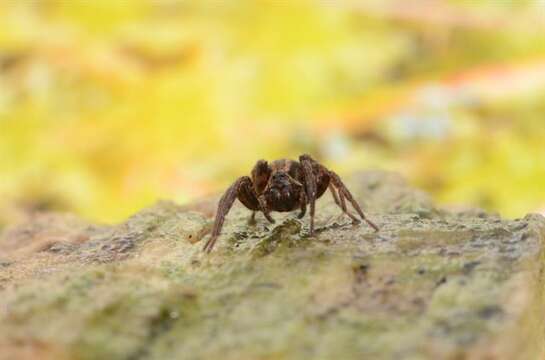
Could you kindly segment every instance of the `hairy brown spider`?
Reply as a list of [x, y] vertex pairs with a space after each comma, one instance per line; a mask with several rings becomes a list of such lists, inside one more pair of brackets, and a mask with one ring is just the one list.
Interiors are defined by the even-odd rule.
[[261, 211], [269, 222], [274, 223], [274, 219], [270, 215], [271, 211], [287, 212], [300, 208], [298, 218], [302, 218], [306, 212], [306, 205], [310, 204], [310, 235], [314, 236], [314, 225], [315, 203], [325, 192], [329, 188], [336, 204], [351, 218], [354, 223], [360, 222], [347, 208], [345, 200], [349, 201], [360, 217], [370, 225], [376, 231], [380, 230], [375, 224], [366, 218], [360, 207], [338, 175], [313, 159], [308, 155], [301, 155], [298, 161], [283, 159], [274, 161], [270, 164], [264, 160], [258, 160], [251, 173], [251, 178], [247, 176], [240, 177], [229, 187], [219, 201], [214, 224], [211, 236], [204, 246], [203, 251], [210, 252], [213, 248], [221, 231], [225, 218], [236, 198], [246, 207], [253, 212], [250, 220], [254, 221], [256, 212]]

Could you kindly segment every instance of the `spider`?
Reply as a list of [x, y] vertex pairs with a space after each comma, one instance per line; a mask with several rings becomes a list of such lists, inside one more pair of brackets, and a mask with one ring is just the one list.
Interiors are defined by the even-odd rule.
[[258, 160], [251, 173], [251, 177], [247, 176], [240, 177], [228, 188], [219, 201], [211, 236], [204, 246], [202, 251], [211, 252], [221, 232], [226, 216], [237, 198], [244, 206], [252, 211], [250, 221], [255, 223], [255, 215], [259, 210], [271, 224], [276, 221], [270, 215], [270, 211], [286, 212], [299, 209], [298, 219], [303, 218], [306, 213], [307, 204], [310, 204], [310, 236], [314, 235], [315, 202], [329, 189], [335, 202], [342, 210], [355, 224], [361, 221], [347, 209], [346, 200], [348, 200], [361, 218], [369, 224], [376, 232], [380, 229], [366, 217], [360, 207], [338, 175], [316, 161], [310, 155], [300, 155], [299, 161], [284, 159], [276, 160], [269, 164], [266, 160]]

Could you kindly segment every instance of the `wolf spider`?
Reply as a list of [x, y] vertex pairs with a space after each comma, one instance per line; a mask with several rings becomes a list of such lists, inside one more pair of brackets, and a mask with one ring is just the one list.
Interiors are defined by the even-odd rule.
[[237, 198], [246, 207], [252, 211], [251, 222], [255, 221], [255, 212], [261, 211], [269, 222], [274, 223], [274, 219], [270, 215], [271, 211], [287, 212], [300, 208], [298, 218], [302, 219], [306, 212], [307, 204], [310, 204], [310, 235], [314, 236], [314, 220], [316, 199], [320, 198], [325, 192], [329, 188], [335, 202], [354, 223], [360, 223], [359, 219], [347, 209], [346, 200], [348, 200], [361, 218], [369, 224], [376, 232], [380, 229], [366, 217], [360, 207], [338, 175], [316, 161], [308, 155], [301, 155], [298, 161], [283, 159], [274, 161], [270, 164], [264, 160], [258, 160], [251, 173], [251, 177], [247, 176], [240, 177], [229, 187], [219, 201], [214, 224], [211, 236], [204, 246], [203, 251], [210, 252], [213, 248], [221, 231], [226, 216]]

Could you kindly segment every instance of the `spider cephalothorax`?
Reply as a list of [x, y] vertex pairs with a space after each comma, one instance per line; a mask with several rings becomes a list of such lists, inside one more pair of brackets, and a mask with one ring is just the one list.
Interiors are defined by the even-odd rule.
[[329, 188], [336, 203], [356, 224], [360, 221], [347, 209], [346, 200], [348, 200], [361, 218], [378, 232], [378, 227], [366, 218], [360, 207], [338, 175], [317, 162], [308, 155], [301, 155], [298, 161], [283, 159], [274, 161], [270, 164], [264, 160], [258, 160], [251, 173], [251, 177], [245, 176], [239, 178], [231, 185], [220, 199], [211, 236], [202, 249], [207, 252], [211, 251], [221, 231], [226, 216], [237, 197], [244, 206], [253, 211], [252, 216], [252, 221], [257, 211], [261, 211], [269, 222], [274, 223], [274, 219], [270, 215], [271, 211], [285, 212], [300, 209], [299, 218], [305, 216], [307, 203], [310, 207], [310, 235], [314, 235], [314, 225], [315, 203], [325, 192]]

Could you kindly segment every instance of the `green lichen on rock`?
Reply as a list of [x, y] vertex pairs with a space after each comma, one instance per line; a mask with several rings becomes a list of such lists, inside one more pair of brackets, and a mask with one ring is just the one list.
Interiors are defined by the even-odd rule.
[[529, 215], [522, 219], [508, 220], [477, 210], [451, 212], [435, 207], [426, 194], [410, 188], [398, 175], [379, 172], [364, 172], [351, 177], [350, 186], [370, 216], [382, 229], [377, 234], [365, 225], [353, 225], [329, 198], [320, 199], [317, 210], [317, 235], [308, 237], [308, 219], [297, 220], [294, 214], [274, 214], [278, 222], [273, 226], [260, 217], [255, 225], [248, 224], [248, 211], [236, 205], [212, 254], [206, 255], [200, 251], [211, 225], [212, 202], [183, 207], [164, 201], [114, 226], [94, 226], [71, 216], [50, 214], [31, 218], [25, 223], [6, 229], [0, 238], [0, 359], [21, 357], [99, 359], [305, 359], [310, 358], [371, 359], [535, 359], [544, 357], [544, 253], [545, 221], [540, 215]]

